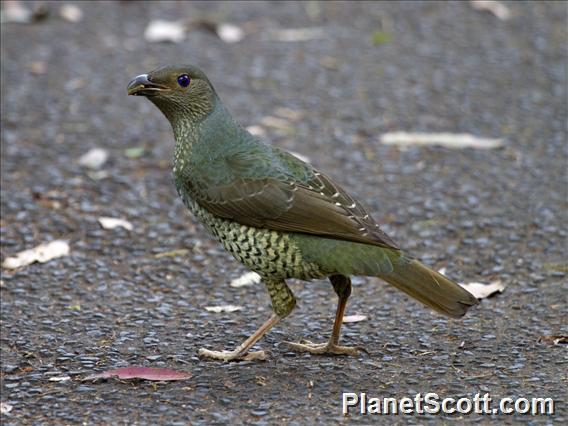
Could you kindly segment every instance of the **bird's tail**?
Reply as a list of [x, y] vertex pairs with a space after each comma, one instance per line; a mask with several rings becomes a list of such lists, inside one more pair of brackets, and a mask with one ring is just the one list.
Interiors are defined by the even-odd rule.
[[418, 261], [404, 256], [402, 256], [392, 262], [393, 266], [393, 270], [388, 274], [381, 274], [379, 277], [426, 305], [443, 314], [456, 318], [462, 317], [470, 307], [477, 304], [478, 300], [471, 294], [456, 283], [439, 273], [427, 267]]

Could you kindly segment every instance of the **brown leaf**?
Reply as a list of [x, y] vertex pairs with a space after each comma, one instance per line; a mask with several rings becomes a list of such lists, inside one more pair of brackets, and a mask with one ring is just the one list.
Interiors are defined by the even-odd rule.
[[545, 343], [555, 345], [564, 344], [568, 344], [568, 336], [564, 335], [543, 335], [538, 338], [538, 343]]

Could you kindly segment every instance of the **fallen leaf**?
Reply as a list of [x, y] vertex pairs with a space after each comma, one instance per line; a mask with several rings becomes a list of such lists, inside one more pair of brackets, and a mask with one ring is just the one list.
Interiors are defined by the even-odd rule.
[[288, 120], [276, 117], [270, 116], [266, 116], [261, 119], [260, 124], [266, 127], [271, 127], [280, 130], [288, 131], [292, 128]]
[[144, 367], [138, 366], [130, 366], [132, 367], [127, 367], [110, 370], [88, 376], [83, 379], [83, 381], [111, 378], [117, 378], [122, 380], [131, 379], [141, 379], [153, 381], [165, 381], [184, 380], [190, 378], [191, 374], [187, 372], [182, 372], [169, 369]]
[[0, 405], [0, 413], [3, 414], [7, 414], [11, 412], [13, 408], [14, 407], [10, 404], [5, 402], [1, 402]]
[[154, 20], [149, 23], [144, 32], [144, 36], [145, 40], [152, 43], [166, 42], [181, 43], [185, 38], [186, 29], [183, 23], [179, 22], [160, 20]]
[[335, 57], [329, 56], [325, 56], [320, 59], [319, 63], [324, 67], [331, 70], [338, 70], [340, 65], [339, 60]]
[[159, 253], [154, 256], [157, 259], [165, 257], [174, 257], [183, 256], [189, 253], [189, 249], [175, 249], [177, 250], [173, 250]]
[[108, 178], [110, 175], [109, 171], [104, 170], [96, 170], [98, 171], [93, 171], [87, 172], [87, 176], [92, 179], [92, 180], [97, 181]]
[[390, 33], [383, 31], [375, 31], [372, 36], [371, 40], [373, 45], [379, 45], [386, 44], [390, 42], [392, 37]]
[[230, 286], [236, 288], [257, 284], [261, 282], [261, 278], [260, 275], [254, 272], [248, 272], [237, 278], [231, 281]]
[[54, 382], [63, 382], [71, 380], [71, 377], [69, 376], [61, 376], [57, 377], [51, 377], [47, 380]]
[[365, 315], [359, 315], [361, 314], [357, 315], [352, 315], [344, 316], [343, 319], [343, 323], [354, 323], [364, 321], [368, 319], [369, 318]]
[[141, 157], [144, 153], [145, 151], [145, 147], [141, 146], [139, 147], [133, 147], [125, 149], [124, 152], [125, 156], [129, 158], [137, 158]]
[[25, 24], [42, 20], [48, 16], [48, 9], [46, 5], [42, 3], [36, 3], [32, 11], [24, 6], [25, 1], [11, 0], [2, 1], [2, 6], [0, 22], [3, 23], [16, 23]]
[[253, 135], [256, 136], [263, 136], [267, 133], [266, 132], [261, 126], [252, 125], [254, 126], [249, 126], [245, 129]]
[[47, 62], [43, 61], [35, 61], [31, 63], [30, 63], [27, 68], [33, 75], [42, 75], [46, 73], [47, 71]]
[[568, 273], [568, 264], [564, 263], [545, 263], [543, 266], [544, 269], [548, 271], [552, 271], [559, 272]]
[[499, 19], [503, 21], [509, 20], [511, 16], [510, 9], [506, 5], [499, 1], [493, 0], [471, 0], [470, 4], [473, 9], [481, 11], [486, 11], [491, 13]]
[[242, 306], [230, 305], [222, 305], [218, 306], [211, 306], [205, 307], [206, 310], [210, 312], [219, 313], [226, 312], [228, 313], [237, 311], [242, 310]]
[[107, 151], [101, 148], [93, 148], [79, 158], [78, 163], [82, 166], [95, 170], [100, 169], [107, 161], [109, 156]]
[[564, 335], [543, 335], [545, 336], [540, 336], [538, 339], [538, 343], [545, 343], [555, 345], [564, 344], [568, 344], [568, 336]]
[[70, 251], [70, 248], [68, 242], [63, 240], [56, 240], [51, 242], [39, 245], [34, 248], [17, 253], [15, 256], [6, 258], [3, 263], [3, 267], [9, 269], [14, 269], [31, 264], [35, 262], [44, 263], [56, 258], [68, 255]]
[[295, 122], [300, 120], [304, 117], [303, 116], [302, 112], [290, 108], [284, 107], [279, 107], [275, 109], [275, 111], [276, 115], [285, 119]]
[[478, 299], [488, 298], [492, 296], [497, 293], [502, 293], [506, 286], [499, 280], [497, 280], [488, 284], [484, 284], [479, 282], [464, 283], [460, 283], [460, 285]]
[[103, 229], [113, 229], [119, 227], [124, 228], [131, 232], [134, 228], [132, 224], [128, 221], [124, 219], [119, 218], [105, 217], [99, 217], [98, 220], [100, 224]]
[[29, 9], [24, 6], [22, 1], [2, 1], [1, 22], [4, 23], [30, 23], [33, 19], [33, 12]]
[[83, 13], [81, 9], [77, 6], [72, 4], [64, 4], [59, 10], [59, 15], [65, 20], [72, 23], [77, 23], [81, 21], [83, 17]]
[[216, 26], [216, 33], [221, 40], [225, 42], [230, 44], [240, 42], [244, 37], [244, 31], [239, 27], [233, 24], [227, 23], [222, 23]]
[[304, 28], [286, 29], [274, 30], [269, 33], [269, 38], [273, 40], [285, 42], [299, 42], [325, 38], [326, 35], [323, 27], [312, 27], [310, 28]]
[[381, 135], [381, 143], [387, 145], [393, 145], [402, 147], [415, 146], [440, 146], [455, 149], [471, 148], [482, 149], [494, 149], [503, 146], [502, 140], [498, 139], [479, 138], [469, 134], [435, 133], [420, 133], [393, 132]]

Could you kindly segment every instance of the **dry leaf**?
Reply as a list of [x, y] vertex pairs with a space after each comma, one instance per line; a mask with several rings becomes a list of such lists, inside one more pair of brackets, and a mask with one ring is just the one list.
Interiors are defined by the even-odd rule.
[[538, 343], [544, 343], [556, 345], [563, 344], [568, 344], [568, 336], [564, 335], [543, 335], [545, 336], [540, 336], [538, 339]]
[[25, 7], [24, 3], [30, 3], [32, 2], [27, 2], [15, 0], [2, 0], [2, 6], [0, 22], [3, 23], [18, 23], [25, 24], [42, 20], [48, 16], [48, 9], [46, 4], [38, 2], [35, 3], [32, 10]]
[[237, 311], [242, 310], [242, 306], [230, 305], [222, 305], [218, 306], [211, 306], [205, 307], [206, 310], [210, 312], [219, 313], [225, 312], [229, 313]]
[[482, 299], [490, 297], [497, 293], [502, 293], [506, 286], [499, 280], [497, 280], [487, 284], [477, 282], [465, 283], [466, 284], [460, 283], [460, 285], [478, 299]]
[[189, 253], [189, 249], [175, 249], [177, 250], [173, 250], [160, 253], [156, 254], [154, 257], [158, 259], [160, 258], [167, 257], [174, 257], [181, 256], [185, 255]]
[[35, 75], [42, 75], [46, 73], [47, 71], [47, 62], [43, 61], [35, 61], [31, 63], [27, 67], [30, 72], [31, 73]]
[[266, 133], [264, 129], [260, 126], [252, 125], [254, 126], [249, 126], [245, 129], [253, 135], [256, 136], [264, 136]]
[[111, 174], [107, 171], [105, 170], [99, 170], [95, 171], [91, 171], [87, 172], [87, 176], [93, 180], [96, 181], [108, 178]]
[[335, 57], [329, 56], [325, 56], [320, 59], [319, 63], [324, 67], [331, 70], [337, 70], [341, 67], [340, 66], [339, 60]]
[[109, 156], [107, 151], [103, 149], [99, 148], [93, 148], [79, 158], [78, 163], [82, 166], [87, 167], [94, 170], [99, 169], [105, 164]]
[[29, 9], [24, 6], [22, 1], [2, 1], [1, 22], [4, 23], [30, 23], [33, 19], [33, 12]]
[[133, 224], [128, 221], [124, 219], [119, 218], [105, 217], [99, 217], [98, 220], [100, 224], [103, 229], [113, 229], [118, 227], [122, 227], [130, 231], [134, 230]]
[[216, 26], [216, 32], [219, 38], [223, 41], [230, 44], [240, 42], [244, 37], [244, 31], [239, 27], [233, 24], [227, 23], [222, 23]]
[[3, 414], [8, 414], [12, 411], [13, 407], [11, 404], [5, 402], [1, 402], [0, 405], [0, 413]]
[[299, 42], [325, 38], [325, 33], [324, 28], [320, 27], [313, 27], [309, 28], [283, 29], [279, 30], [271, 31], [268, 37], [273, 40], [287, 42]]
[[105, 371], [101, 373], [90, 375], [83, 379], [83, 381], [109, 378], [128, 379], [141, 379], [153, 381], [165, 381], [184, 380], [190, 378], [191, 374], [187, 372], [182, 372], [169, 369], [132, 366]]
[[58, 377], [51, 377], [47, 380], [54, 382], [63, 382], [71, 380], [71, 377], [69, 376], [62, 376]]
[[266, 116], [262, 118], [260, 122], [263, 126], [267, 127], [271, 127], [276, 129], [283, 130], [287, 131], [291, 129], [291, 126], [288, 120], [271, 116]]
[[299, 121], [303, 116], [302, 112], [285, 107], [279, 107], [275, 109], [275, 111], [276, 115], [285, 119], [287, 119], [294, 122]]
[[435, 133], [420, 133], [393, 132], [381, 135], [381, 143], [387, 145], [393, 145], [402, 147], [415, 146], [440, 146], [455, 149], [473, 148], [480, 149], [494, 149], [503, 146], [502, 140], [498, 139], [479, 138], [469, 134]]
[[145, 152], [145, 147], [143, 146], [136, 146], [138, 147], [133, 147], [125, 149], [124, 152], [125, 156], [133, 159], [141, 157]]
[[364, 321], [368, 319], [369, 318], [365, 315], [359, 315], [361, 314], [357, 315], [352, 315], [344, 316], [343, 319], [343, 323], [354, 323]]
[[68, 242], [63, 240], [56, 240], [51, 242], [39, 245], [34, 248], [17, 253], [15, 256], [6, 258], [3, 263], [3, 267], [9, 269], [14, 269], [31, 264], [35, 262], [44, 263], [56, 258], [68, 255], [70, 251], [70, 248]]
[[472, 7], [476, 10], [487, 11], [491, 13], [499, 19], [503, 21], [509, 20], [511, 16], [510, 9], [506, 5], [499, 1], [491, 0], [472, 0], [470, 3]]
[[78, 6], [70, 4], [64, 4], [59, 10], [59, 15], [65, 20], [72, 23], [77, 23], [81, 21], [83, 17], [83, 12]]
[[185, 35], [186, 29], [183, 23], [179, 22], [160, 20], [154, 20], [149, 23], [144, 32], [144, 37], [146, 41], [154, 43], [161, 42], [168, 42], [179, 43], [185, 39]]
[[238, 278], [231, 281], [230, 286], [235, 288], [257, 284], [261, 282], [261, 278], [260, 275], [254, 272], [249, 272], [244, 274]]

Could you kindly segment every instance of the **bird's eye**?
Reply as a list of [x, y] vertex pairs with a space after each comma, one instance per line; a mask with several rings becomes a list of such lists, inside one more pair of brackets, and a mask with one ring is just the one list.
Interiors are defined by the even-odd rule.
[[177, 83], [182, 87], [188, 87], [190, 83], [190, 78], [187, 74], [183, 74], [179, 76], [178, 75]]

